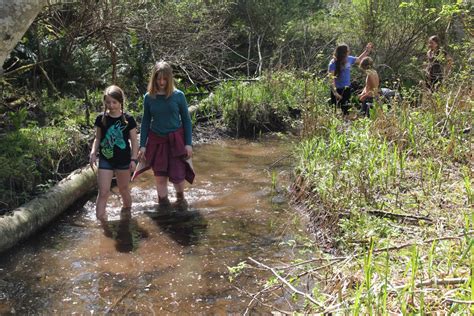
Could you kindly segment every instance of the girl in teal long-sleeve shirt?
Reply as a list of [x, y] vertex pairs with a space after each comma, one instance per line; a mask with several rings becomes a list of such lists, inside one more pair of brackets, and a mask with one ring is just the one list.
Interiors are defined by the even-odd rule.
[[[168, 180], [172, 181], [176, 191], [177, 200], [175, 206], [181, 208], [187, 207], [187, 203], [184, 197], [184, 188], [185, 182], [183, 176], [185, 173], [186, 163], [183, 159], [188, 159], [192, 157], [193, 152], [192, 145], [192, 126], [187, 103], [183, 92], [175, 88], [173, 74], [171, 66], [165, 62], [157, 62], [152, 71], [145, 96], [143, 105], [144, 111], [142, 119], [140, 137], [140, 149], [138, 155], [139, 160], [145, 159], [147, 148], [147, 142], [151, 133], [158, 137], [167, 137], [182, 128], [184, 131], [185, 157], [176, 157], [168, 156], [168, 169], [158, 171], [154, 169], [159, 205], [166, 206], [170, 204], [168, 197]], [[155, 157], [159, 159], [163, 157]]]

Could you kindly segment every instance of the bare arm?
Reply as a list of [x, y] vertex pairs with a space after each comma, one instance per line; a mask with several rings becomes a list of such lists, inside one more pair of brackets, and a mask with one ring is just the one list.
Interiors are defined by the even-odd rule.
[[359, 64], [363, 58], [367, 57], [369, 54], [373, 49], [373, 45], [370, 41], [366, 46], [366, 47], [362, 53], [356, 58], [356, 63]]
[[343, 99], [341, 98], [343, 97], [339, 94], [338, 94], [335, 82], [335, 72], [333, 71], [328, 71], [328, 76], [330, 84], [331, 91], [332, 91], [337, 100]]
[[137, 130], [138, 129], [134, 128], [129, 131], [130, 135], [131, 151], [131, 159], [137, 159], [138, 153], [138, 148]]
[[129, 131], [129, 132], [131, 147], [131, 159], [130, 168], [133, 170], [135, 170], [137, 163], [136, 161], [138, 160], [138, 147], [137, 132], [137, 128], [134, 128]]
[[146, 95], [143, 102], [143, 109], [144, 113], [143, 113], [141, 125], [140, 140], [140, 146], [137, 156], [138, 154], [138, 160], [142, 160], [144, 158], [146, 150], [146, 143], [148, 136], [149, 129], [151, 122], [151, 114], [146, 100], [150, 96]]
[[95, 129], [95, 133], [96, 135], [93, 143], [92, 146], [89, 159], [89, 164], [90, 162], [91, 167], [93, 167], [95, 163], [97, 154], [99, 148], [101, 136], [101, 130], [100, 128], [96, 126]]

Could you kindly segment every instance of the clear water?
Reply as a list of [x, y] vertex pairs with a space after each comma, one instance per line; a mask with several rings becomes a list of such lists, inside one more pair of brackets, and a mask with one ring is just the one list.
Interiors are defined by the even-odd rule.
[[[180, 213], [160, 210], [155, 205], [157, 197], [152, 174], [146, 173], [132, 184], [133, 207], [131, 213], [121, 212], [118, 191], [110, 197], [108, 206], [109, 222], [105, 229], [96, 224], [93, 197], [82, 206], [71, 209], [40, 233], [0, 256], [0, 314], [20, 313], [99, 314], [110, 312], [121, 314], [242, 314], [251, 298], [239, 292], [229, 280], [228, 266], [234, 266], [251, 256], [259, 260], [276, 262], [283, 261], [288, 250], [279, 243], [290, 238], [301, 228], [296, 224], [291, 224], [292, 214], [274, 186], [274, 179], [278, 177], [278, 186], [286, 186], [290, 161], [284, 159], [273, 165], [273, 163], [288, 154], [287, 140], [267, 139], [259, 143], [240, 140], [223, 141], [197, 146], [195, 150], [194, 165], [197, 175], [195, 185], [187, 187], [186, 196], [190, 205], [188, 210]], [[251, 276], [242, 282], [250, 289], [255, 280]], [[171, 201], [175, 192], [170, 185]]]

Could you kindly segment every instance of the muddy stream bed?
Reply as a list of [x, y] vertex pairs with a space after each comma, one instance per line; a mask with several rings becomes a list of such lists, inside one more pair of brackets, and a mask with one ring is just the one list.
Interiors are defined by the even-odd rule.
[[[94, 197], [79, 207], [72, 208], [41, 232], [6, 253], [0, 254], [0, 314], [75, 314], [102, 314], [108, 312], [120, 314], [241, 314], [246, 308], [251, 298], [239, 292], [229, 280], [228, 266], [234, 266], [250, 256], [262, 261], [274, 263], [286, 261], [290, 250], [281, 244], [303, 231], [302, 225], [291, 220], [295, 215], [275, 185], [284, 187], [288, 185], [291, 161], [279, 158], [287, 156], [290, 149], [289, 141], [273, 138], [255, 142], [240, 140], [227, 140], [196, 146], [194, 161], [197, 176], [195, 184], [187, 187], [188, 211], [180, 212], [159, 210], [155, 204], [157, 199], [152, 173], [148, 172], [134, 182], [131, 187], [134, 203], [131, 213], [121, 212], [117, 191], [110, 197], [108, 207], [109, 221], [104, 230], [95, 222]], [[257, 289], [254, 278], [247, 278], [245, 288]], [[174, 191], [170, 185], [171, 200], [174, 200]], [[270, 312], [260, 307], [257, 312]]]

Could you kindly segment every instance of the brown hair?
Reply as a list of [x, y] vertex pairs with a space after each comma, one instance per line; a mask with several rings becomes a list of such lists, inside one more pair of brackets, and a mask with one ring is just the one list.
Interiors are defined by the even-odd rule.
[[147, 90], [150, 95], [156, 96], [158, 92], [158, 86], [157, 82], [159, 77], [162, 76], [166, 79], [167, 85], [165, 89], [167, 98], [171, 96], [175, 89], [173, 71], [171, 66], [167, 62], [162, 61], [155, 63], [149, 80]]
[[347, 44], [342, 44], [338, 46], [337, 46], [334, 52], [335, 68], [335, 77], [339, 77], [340, 72], [341, 73], [345, 63], [347, 59], [348, 51], [349, 53], [349, 48]]
[[436, 35], [432, 35], [434, 36], [429, 37], [429, 40], [434, 42], [438, 45], [438, 49], [440, 49], [441, 43], [440, 38]]
[[373, 67], [373, 59], [370, 57], [364, 57], [360, 63], [360, 68], [364, 69], [365, 70], [372, 69]]
[[124, 115], [124, 109], [125, 96], [123, 90], [119, 87], [115, 85], [111, 85], [104, 90], [103, 99], [104, 107], [104, 111], [102, 119], [102, 123], [105, 127], [106, 123], [106, 115], [107, 107], [105, 103], [106, 96], [108, 96], [114, 99], [120, 103], [121, 107], [121, 122], [127, 125], [128, 123]]

